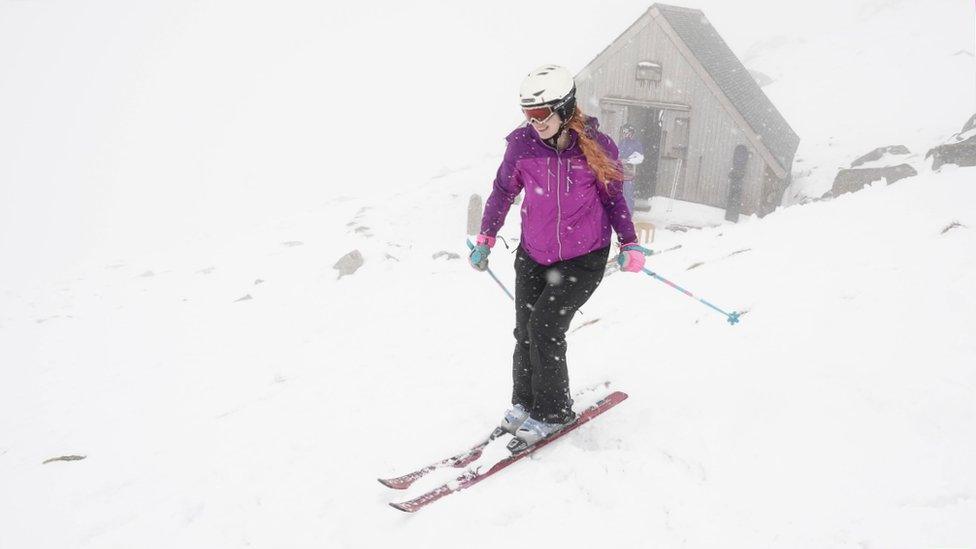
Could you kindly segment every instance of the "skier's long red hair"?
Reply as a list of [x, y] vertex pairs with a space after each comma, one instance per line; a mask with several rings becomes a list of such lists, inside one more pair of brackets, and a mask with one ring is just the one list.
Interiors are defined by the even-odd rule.
[[606, 186], [612, 181], [621, 181], [623, 177], [622, 169], [618, 161], [611, 158], [604, 149], [590, 134], [586, 123], [587, 117], [578, 106], [566, 126], [577, 133], [580, 145], [589, 166], [596, 175], [598, 180]]

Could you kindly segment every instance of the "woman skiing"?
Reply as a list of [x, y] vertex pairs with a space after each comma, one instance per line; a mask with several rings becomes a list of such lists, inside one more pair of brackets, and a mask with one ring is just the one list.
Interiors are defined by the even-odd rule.
[[576, 105], [576, 88], [572, 75], [563, 67], [547, 65], [530, 72], [520, 87], [521, 107], [528, 123], [507, 136], [507, 149], [486, 202], [480, 232], [468, 260], [478, 271], [487, 269], [490, 250], [516, 196], [525, 189], [521, 213], [521, 238], [515, 261], [516, 281], [515, 297], [516, 313], [512, 408], [507, 411], [499, 427], [516, 436], [507, 447], [515, 453], [560, 430], [575, 419], [569, 390], [565, 336], [575, 312], [587, 301], [602, 280], [610, 251], [611, 228], [617, 233], [620, 249], [617, 260], [624, 271], [641, 271], [645, 257], [637, 241], [630, 213], [622, 194], [622, 176], [616, 145], [608, 136], [598, 131], [596, 118], [586, 117]]

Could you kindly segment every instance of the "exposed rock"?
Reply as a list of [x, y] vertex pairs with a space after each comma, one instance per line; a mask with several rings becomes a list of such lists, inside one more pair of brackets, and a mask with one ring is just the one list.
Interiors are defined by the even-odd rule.
[[55, 315], [44, 318], [39, 318], [34, 320], [38, 324], [42, 324], [48, 321], [59, 319], [71, 319], [76, 318], [72, 315]]
[[280, 243], [283, 246], [290, 247], [301, 246], [305, 244], [301, 241], [288, 241]]
[[234, 301], [236, 302], [241, 302], [251, 300], [254, 298], [249, 294], [247, 294], [238, 299]]
[[961, 132], [954, 135], [947, 142], [932, 149], [926, 153], [926, 158], [933, 157], [932, 169], [937, 170], [945, 164], [953, 164], [963, 167], [969, 167], [976, 166], [976, 114], [965, 123]]
[[957, 221], [954, 221], [942, 229], [941, 234], [945, 234], [950, 231], [957, 228], [966, 228], [966, 226], [962, 224]]
[[265, 281], [262, 279], [257, 279], [254, 281], [254, 285], [259, 285], [264, 283]]
[[337, 279], [340, 279], [344, 276], [354, 274], [364, 263], [364, 259], [359, 250], [354, 250], [341, 257], [332, 267], [340, 272]]
[[835, 197], [848, 192], [854, 192], [859, 190], [869, 183], [885, 179], [889, 185], [901, 179], [918, 175], [917, 171], [908, 164], [899, 164], [901, 165], [877, 168], [841, 169], [834, 180], [830, 194]]
[[600, 317], [595, 319], [589, 320], [581, 324], [572, 330], [571, 333], [574, 333], [584, 327], [592, 325], [600, 321]]
[[448, 260], [452, 260], [460, 258], [459, 254], [442, 250], [434, 254], [433, 254], [432, 258], [436, 260], [441, 257], [445, 257], [446, 256]]
[[797, 205], [801, 205], [823, 201], [832, 198], [831, 191], [828, 190], [819, 197], [813, 197], [805, 195], [800, 196], [798, 200], [795, 202]]
[[675, 232], [687, 232], [690, 230], [700, 229], [703, 227], [693, 225], [683, 224], [669, 224], [665, 226], [665, 230]]
[[77, 461], [84, 460], [87, 456], [75, 455], [66, 455], [47, 459], [41, 463], [46, 464], [59, 461], [63, 461], [67, 462], [72, 461]]
[[976, 129], [976, 114], [974, 114], [967, 122], [962, 129], [962, 133], [965, 133], [971, 130]]
[[852, 169], [868, 162], [879, 160], [887, 154], [898, 155], [906, 155], [911, 154], [909, 149], [902, 145], [896, 145], [892, 146], [882, 147], [877, 148], [853, 161], [851, 164]]
[[946, 164], [954, 164], [963, 167], [967, 167], [976, 166], [976, 132], [968, 139], [958, 143], [950, 143], [941, 145], [932, 149], [926, 154], [926, 158], [933, 157], [933, 162], [932, 169], [937, 170]]

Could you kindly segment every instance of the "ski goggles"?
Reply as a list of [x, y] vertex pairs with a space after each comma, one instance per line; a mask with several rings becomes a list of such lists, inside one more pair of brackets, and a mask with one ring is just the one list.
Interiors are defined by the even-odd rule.
[[529, 122], [540, 124], [545, 123], [555, 112], [551, 106], [539, 106], [541, 107], [522, 108], [523, 114]]

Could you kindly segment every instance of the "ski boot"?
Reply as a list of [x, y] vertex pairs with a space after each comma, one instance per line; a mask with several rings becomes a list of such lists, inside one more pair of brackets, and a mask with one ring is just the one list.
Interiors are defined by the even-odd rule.
[[526, 418], [514, 434], [516, 437], [507, 444], [508, 450], [513, 454], [521, 453], [537, 443], [560, 431], [574, 422], [576, 418], [574, 414], [561, 423], [557, 422], [542, 422], [530, 417]]
[[507, 410], [500, 424], [495, 430], [491, 438], [494, 439], [507, 433], [514, 435], [516, 431], [529, 416], [529, 412], [520, 404], [516, 404], [511, 409]]

